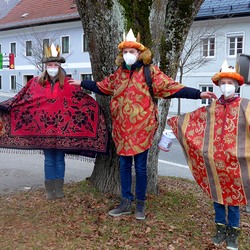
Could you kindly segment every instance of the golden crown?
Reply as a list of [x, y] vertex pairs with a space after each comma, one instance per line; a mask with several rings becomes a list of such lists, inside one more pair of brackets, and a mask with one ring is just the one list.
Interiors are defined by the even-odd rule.
[[44, 63], [49, 62], [57, 62], [64, 63], [65, 61], [66, 60], [62, 57], [60, 57], [60, 49], [59, 45], [55, 46], [53, 43], [48, 47], [46, 44], [44, 47], [44, 56], [43, 61]]

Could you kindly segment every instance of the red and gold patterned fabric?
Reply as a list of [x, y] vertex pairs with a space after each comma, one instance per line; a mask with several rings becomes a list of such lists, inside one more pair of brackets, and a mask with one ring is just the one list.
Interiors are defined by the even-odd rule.
[[0, 103], [0, 148], [30, 149], [40, 149], [51, 148], [64, 149], [68, 152], [79, 153], [83, 155], [91, 156], [94, 153], [105, 153], [107, 148], [108, 136], [108, 131], [106, 127], [104, 116], [97, 102], [90, 96], [86, 94], [78, 87], [69, 84], [66, 77], [63, 88], [60, 88], [58, 82], [52, 87], [48, 80], [43, 88], [38, 82], [37, 77], [30, 80], [24, 88], [14, 97], [4, 102]]
[[195, 179], [205, 193], [212, 199], [220, 204], [229, 205], [246, 205], [250, 200], [250, 133], [249, 129], [250, 123], [250, 100], [238, 98], [232, 98], [229, 102], [223, 100], [223, 98], [212, 102], [209, 106], [200, 108], [192, 112], [180, 116], [176, 116], [169, 119], [168, 123], [182, 146], [189, 166]]
[[[113, 96], [110, 105], [111, 109], [112, 123], [113, 130], [112, 131], [113, 138], [115, 143], [118, 155], [132, 156], [141, 153], [152, 146], [154, 135], [158, 125], [157, 119], [158, 113], [150, 95], [142, 67], [137, 70], [133, 71], [132, 76], [130, 75], [132, 71], [127, 70], [120, 67], [115, 73], [106, 78], [102, 81], [97, 83], [97, 85], [102, 92]], [[151, 65], [150, 68], [152, 81], [153, 85], [154, 95], [157, 98], [165, 98], [175, 93], [185, 86], [177, 83], [160, 71], [158, 67]]]

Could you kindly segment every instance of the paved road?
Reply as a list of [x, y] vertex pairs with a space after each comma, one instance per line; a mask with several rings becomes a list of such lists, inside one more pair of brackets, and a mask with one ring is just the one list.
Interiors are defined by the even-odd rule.
[[[0, 153], [0, 193], [6, 193], [11, 192], [17, 190], [27, 190], [34, 187], [42, 187], [44, 182], [44, 175], [43, 166], [44, 156], [40, 154], [26, 154], [4, 153]], [[66, 162], [65, 183], [81, 181], [87, 177], [91, 175], [94, 165], [93, 161], [91, 162], [82, 160], [68, 159], [66, 157]]]

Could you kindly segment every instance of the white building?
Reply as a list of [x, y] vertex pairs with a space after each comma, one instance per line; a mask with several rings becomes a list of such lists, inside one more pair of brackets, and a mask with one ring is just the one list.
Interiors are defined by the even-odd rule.
[[[38, 61], [41, 61], [43, 46], [52, 42], [56, 45], [60, 45], [61, 49], [61, 55], [66, 58], [66, 63], [62, 65], [68, 75], [78, 79], [90, 79], [92, 74], [91, 67], [87, 45], [82, 26], [76, 6], [73, 1], [65, 0], [58, 2], [47, 0], [38, 1], [26, 0], [12, 0], [7, 3], [1, 0], [0, 13], [0, 40], [0, 51], [4, 56], [3, 68], [0, 71], [0, 93], [12, 93], [18, 91], [23, 86], [33, 77], [41, 74]], [[8, 57], [9, 53], [15, 53], [15, 62], [14, 69], [8, 68]], [[10, 3], [12, 4], [7, 13], [2, 13]]]

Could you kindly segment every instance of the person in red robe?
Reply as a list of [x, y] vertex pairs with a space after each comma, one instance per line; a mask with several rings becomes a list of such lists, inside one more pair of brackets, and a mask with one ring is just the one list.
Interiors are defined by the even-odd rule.
[[167, 121], [183, 148], [189, 166], [195, 179], [202, 189], [214, 202], [216, 233], [212, 240], [215, 245], [219, 245], [226, 241], [227, 249], [238, 249], [238, 236], [240, 232], [240, 206], [246, 205], [250, 200], [250, 115], [250, 101], [240, 97], [236, 94], [236, 90], [244, 83], [244, 78], [232, 67], [228, 67], [227, 62], [225, 61], [220, 72], [217, 73], [211, 78], [215, 85], [219, 86], [223, 94], [219, 99], [214, 101], [206, 107], [200, 108], [192, 112], [171, 118]]
[[66, 61], [60, 54], [60, 49], [52, 44], [49, 48], [45, 48], [45, 55], [42, 62], [45, 64], [45, 69], [41, 76], [32, 78], [15, 97], [0, 103], [0, 148], [29, 149], [42, 149], [44, 153], [44, 166], [46, 199], [50, 200], [64, 197], [63, 191], [65, 172], [65, 153], [95, 157], [96, 153], [106, 153], [108, 141], [108, 131], [105, 122], [104, 114], [96, 101], [90, 96], [82, 92], [81, 88], [69, 84], [69, 80], [60, 64]]
[[116, 63], [119, 67], [116, 71], [99, 82], [70, 80], [71, 84], [81, 85], [81, 87], [100, 94], [113, 96], [110, 103], [112, 122], [112, 134], [116, 149], [120, 159], [120, 172], [122, 197], [121, 202], [118, 207], [110, 211], [108, 215], [115, 216], [119, 216], [125, 214], [130, 214], [132, 210], [132, 203], [134, 196], [131, 191], [132, 176], [131, 171], [133, 158], [136, 175], [136, 210], [135, 215], [136, 219], [145, 220], [145, 206], [147, 183], [147, 162], [148, 150], [152, 145], [155, 133], [158, 126], [158, 115], [157, 106], [154, 102], [147, 83], [144, 72], [146, 65], [149, 65], [150, 75], [152, 82], [153, 97], [158, 98], [188, 98], [192, 99], [209, 98], [216, 98], [215, 94], [211, 92], [201, 92], [196, 89], [186, 87], [176, 82], [164, 73], [156, 66], [151, 64], [152, 58], [151, 51], [141, 43], [138, 38], [136, 39], [131, 28], [125, 39], [118, 46], [120, 52], [116, 59]]

